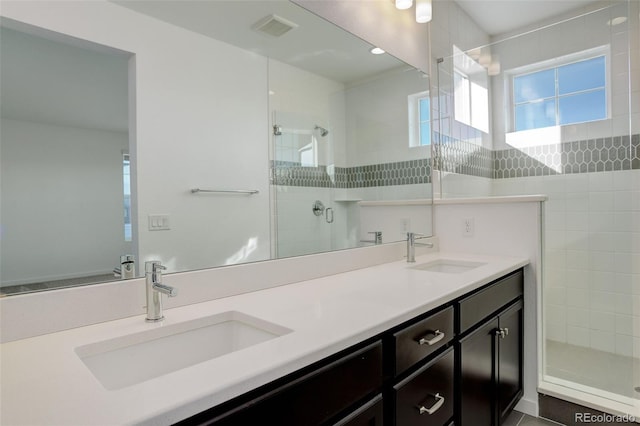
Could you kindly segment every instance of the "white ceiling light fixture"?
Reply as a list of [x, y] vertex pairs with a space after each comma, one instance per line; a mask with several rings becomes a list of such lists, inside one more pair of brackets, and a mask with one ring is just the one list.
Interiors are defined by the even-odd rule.
[[395, 0], [395, 7], [400, 10], [403, 10], [411, 8], [413, 4], [413, 0]]
[[426, 23], [432, 21], [432, 4], [431, 0], [416, 0], [416, 23]]
[[385, 50], [382, 49], [378, 47], [374, 47], [370, 49], [370, 53], [374, 54], [375, 55], [380, 55], [386, 53]]

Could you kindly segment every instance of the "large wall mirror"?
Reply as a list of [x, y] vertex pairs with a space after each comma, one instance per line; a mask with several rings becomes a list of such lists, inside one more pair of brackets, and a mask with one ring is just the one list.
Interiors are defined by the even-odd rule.
[[2, 107], [1, 148], [1, 294], [6, 295], [142, 276], [145, 260], [160, 259], [171, 273], [377, 244], [375, 232], [382, 233], [382, 243], [404, 240], [407, 230], [431, 235], [431, 208], [429, 202], [404, 204], [402, 200], [431, 199], [429, 79], [426, 74], [387, 54], [373, 55], [371, 45], [289, 1], [216, 1], [200, 2], [124, 1], [83, 5], [108, 10], [94, 26], [69, 22], [38, 26], [3, 18], [0, 37]]

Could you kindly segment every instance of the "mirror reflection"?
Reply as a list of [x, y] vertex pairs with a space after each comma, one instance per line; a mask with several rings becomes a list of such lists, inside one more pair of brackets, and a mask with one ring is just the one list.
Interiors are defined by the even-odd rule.
[[[120, 26], [121, 37], [79, 38], [74, 34], [55, 34], [3, 19], [1, 39], [2, 91], [2, 247], [1, 288], [4, 295], [139, 276], [145, 260], [159, 259], [174, 272], [370, 245], [402, 240], [408, 230], [430, 234], [430, 206], [425, 205], [410, 216], [374, 202], [431, 198], [428, 76], [387, 54], [373, 55], [369, 44], [289, 2], [117, 2], [124, 16], [139, 19], [139, 12], [154, 18], [147, 34]], [[264, 33], [271, 19], [291, 28], [278, 35]]]

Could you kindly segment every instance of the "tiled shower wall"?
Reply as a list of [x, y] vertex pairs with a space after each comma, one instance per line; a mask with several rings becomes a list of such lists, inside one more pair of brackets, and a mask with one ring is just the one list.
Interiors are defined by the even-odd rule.
[[[489, 190], [491, 195], [546, 194], [549, 198], [545, 205], [544, 303], [545, 337], [552, 340], [627, 356], [640, 357], [640, 135], [620, 136], [517, 149], [492, 151], [492, 178], [467, 172], [487, 159], [482, 147], [465, 149], [465, 145], [458, 143], [455, 149], [443, 145], [438, 152], [450, 157], [436, 164], [445, 164], [442, 183], [444, 193], [450, 196], [486, 195], [483, 191]], [[471, 186], [476, 191], [471, 194], [465, 193]]]
[[545, 313], [545, 338], [628, 356], [640, 357], [640, 170], [615, 171], [498, 179], [493, 181], [493, 195], [547, 194], [549, 198], [545, 205], [544, 307]]
[[[470, 148], [458, 142], [454, 151], [443, 143], [438, 152], [451, 156], [438, 164], [447, 164], [442, 192], [460, 194], [472, 184], [490, 184], [491, 195], [547, 194], [549, 199], [545, 204], [545, 253], [544, 257], [545, 285], [543, 308], [545, 313], [545, 337], [552, 340], [628, 356], [640, 357], [640, 134], [619, 136], [516, 149], [492, 151], [492, 179], [466, 171], [487, 159], [482, 147]], [[462, 183], [457, 188], [456, 178]]]
[[[544, 310], [545, 338], [557, 341], [640, 358], [640, 135], [640, 34], [638, 22], [640, 3], [623, 1], [595, 3], [566, 13], [531, 27], [491, 37], [490, 41], [503, 40], [490, 46], [490, 54], [500, 60], [501, 73], [491, 78], [491, 143], [474, 135], [470, 138], [458, 137], [451, 123], [451, 83], [446, 78], [433, 88], [432, 100], [438, 94], [440, 110], [433, 115], [442, 119], [440, 131], [453, 137], [443, 140], [438, 152], [445, 157], [438, 166], [442, 171], [434, 181], [434, 190], [446, 197], [500, 195], [546, 194], [550, 199], [545, 203]], [[600, 46], [608, 46], [610, 54], [611, 111], [608, 120], [563, 126], [553, 140], [528, 140], [525, 146], [516, 148], [506, 143], [510, 120], [504, 113], [505, 71]], [[479, 35], [474, 47], [465, 45], [455, 31], [467, 18], [459, 17], [452, 25], [450, 16], [433, 36], [436, 46], [432, 60], [445, 57], [434, 70], [447, 77], [447, 55], [451, 55], [451, 45], [455, 44], [464, 50], [488, 43]], [[487, 147], [491, 153], [491, 174], [487, 176], [468, 169], [485, 161]], [[628, 16], [628, 21], [616, 27], [607, 23], [617, 16]], [[434, 21], [440, 19], [435, 12], [434, 4]]]

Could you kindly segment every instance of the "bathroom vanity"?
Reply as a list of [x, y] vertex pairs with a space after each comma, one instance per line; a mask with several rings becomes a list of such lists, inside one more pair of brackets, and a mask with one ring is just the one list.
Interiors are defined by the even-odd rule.
[[403, 425], [499, 425], [509, 414], [522, 394], [523, 271], [520, 269], [491, 283], [315, 364], [183, 421], [179, 425], [296, 425], [327, 424], [350, 426]]
[[530, 262], [524, 258], [434, 252], [416, 257], [416, 263], [395, 261], [339, 274], [166, 310], [163, 323], [146, 323], [142, 315], [19, 340], [2, 344], [2, 424], [20, 424], [273, 424], [402, 425], [497, 424], [512, 409], [522, 392], [522, 328], [523, 268]]

